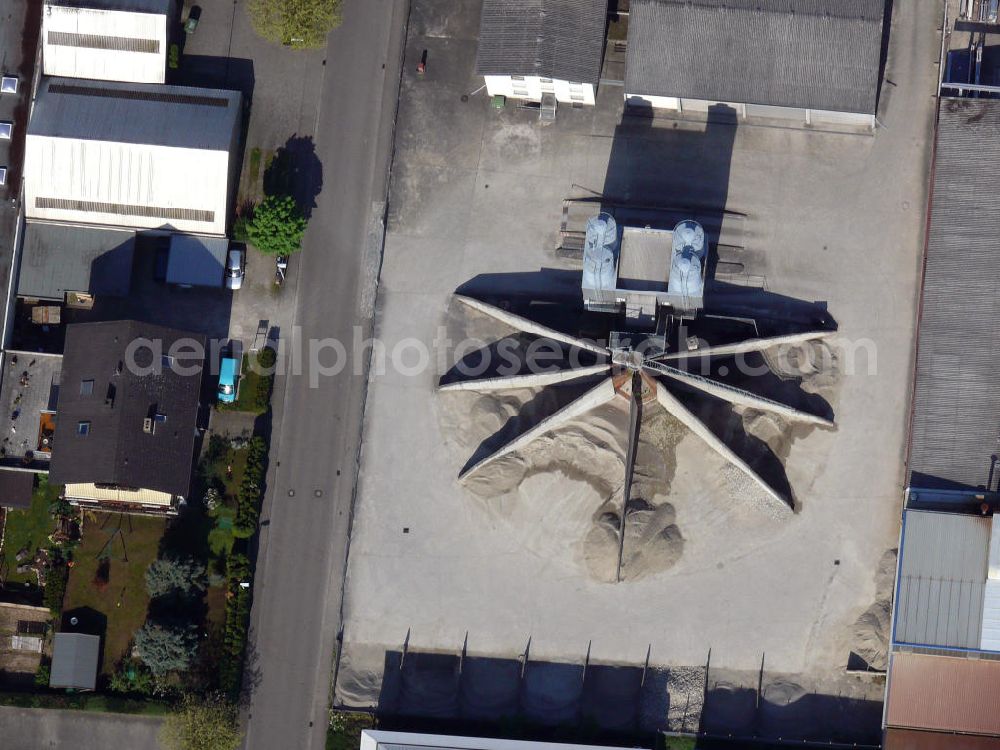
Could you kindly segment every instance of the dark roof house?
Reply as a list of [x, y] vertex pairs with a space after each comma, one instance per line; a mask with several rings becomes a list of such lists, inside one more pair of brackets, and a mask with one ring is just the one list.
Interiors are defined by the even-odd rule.
[[631, 0], [629, 22], [625, 90], [629, 94], [868, 114], [874, 114], [878, 91], [885, 0]]
[[[199, 348], [204, 358], [204, 336], [135, 321], [120, 321], [71, 325], [67, 327], [53, 456], [50, 471], [51, 480], [57, 484], [80, 483], [149, 490], [184, 497], [188, 495], [195, 444], [197, 419], [204, 359], [172, 359], [169, 355], [172, 346], [181, 339]], [[180, 374], [183, 368], [196, 369], [195, 374]]]
[[536, 76], [595, 85], [599, 82], [603, 55], [607, 14], [607, 0], [484, 0], [481, 19], [476, 73], [485, 76]]

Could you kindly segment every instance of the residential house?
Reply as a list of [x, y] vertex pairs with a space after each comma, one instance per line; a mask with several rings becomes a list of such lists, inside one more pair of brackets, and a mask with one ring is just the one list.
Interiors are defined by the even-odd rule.
[[476, 73], [484, 77], [488, 94], [539, 102], [545, 94], [552, 94], [557, 101], [573, 105], [594, 105], [601, 72], [607, 17], [607, 0], [484, 0], [481, 17]]
[[625, 86], [626, 103], [630, 108], [673, 113], [707, 113], [711, 106], [729, 106], [738, 118], [767, 118], [813, 125], [844, 125], [873, 127], [879, 88], [885, 0], [630, 0]]
[[135, 321], [116, 321], [67, 325], [55, 433], [55, 444], [50, 467], [50, 481], [65, 485], [65, 496], [72, 504], [134, 513], [175, 514], [188, 497], [196, 444], [199, 403], [204, 368], [205, 338], [200, 335]]

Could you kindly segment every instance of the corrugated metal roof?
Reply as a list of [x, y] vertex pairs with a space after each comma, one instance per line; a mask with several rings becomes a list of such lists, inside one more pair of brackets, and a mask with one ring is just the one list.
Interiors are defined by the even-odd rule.
[[154, 83], [164, 83], [167, 63], [167, 38], [168, 18], [164, 12], [128, 11], [119, 9], [74, 7], [49, 5], [42, 16], [43, 67], [45, 75], [77, 78]]
[[996, 750], [997, 744], [995, 739], [988, 737], [908, 729], [888, 728], [884, 737], [883, 750]]
[[888, 726], [1000, 736], [1000, 661], [906, 653], [893, 653], [891, 661], [887, 697], [886, 721]]
[[46, 6], [57, 6], [84, 7], [89, 9], [126, 11], [152, 13], [168, 15], [172, 14], [175, 0], [48, 0]]
[[885, 0], [632, 0], [630, 6], [625, 93], [874, 114], [876, 108]]
[[1000, 346], [1000, 254], [996, 238], [1000, 237], [1000, 214], [997, 210], [997, 161], [1000, 156], [1000, 101], [984, 99], [946, 99], [941, 100], [921, 317], [918, 333], [918, 347], [909, 458], [910, 486], [932, 488], [985, 488], [990, 478], [994, 455], [1000, 454]]
[[242, 114], [240, 92], [141, 84], [43, 79], [29, 124], [24, 165], [26, 214], [31, 219], [137, 228], [170, 228], [181, 231], [220, 235], [226, 233], [232, 155]]
[[124, 296], [129, 292], [134, 252], [135, 232], [28, 223], [25, 230], [17, 292], [19, 296], [45, 299], [62, 300], [68, 291], [85, 292], [97, 295]]
[[607, 14], [607, 0], [483, 0], [476, 71], [480, 75], [510, 75], [537, 76], [595, 85], [599, 82], [603, 55]]
[[897, 582], [896, 612], [893, 642], [979, 649], [990, 529], [990, 519], [977, 516], [911, 510], [904, 513], [900, 570]]
[[96, 685], [100, 640], [99, 636], [80, 633], [56, 633], [54, 637], [53, 650], [49, 686], [53, 688], [71, 688], [85, 690], [93, 690]]
[[230, 148], [233, 130], [241, 113], [241, 94], [237, 91], [110, 81], [95, 82], [64, 78], [42, 79], [28, 129], [28, 135], [120, 143], [143, 144], [190, 149], [226, 151]]

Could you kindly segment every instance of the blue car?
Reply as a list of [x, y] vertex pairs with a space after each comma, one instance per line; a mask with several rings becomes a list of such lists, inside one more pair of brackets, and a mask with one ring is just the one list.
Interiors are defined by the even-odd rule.
[[218, 390], [218, 401], [222, 403], [232, 403], [236, 401], [237, 396], [238, 374], [238, 360], [234, 358], [224, 356], [221, 361]]

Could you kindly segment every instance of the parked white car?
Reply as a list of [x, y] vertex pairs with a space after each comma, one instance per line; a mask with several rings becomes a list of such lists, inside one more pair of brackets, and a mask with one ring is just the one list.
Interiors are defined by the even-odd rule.
[[231, 248], [228, 254], [226, 272], [226, 287], [231, 290], [237, 290], [241, 288], [245, 274], [245, 250], [237, 248]]

